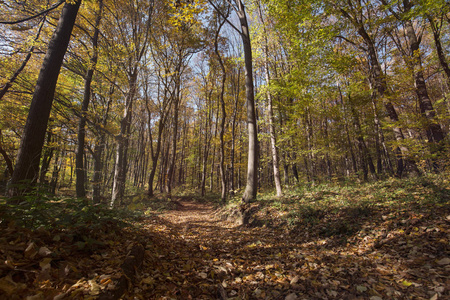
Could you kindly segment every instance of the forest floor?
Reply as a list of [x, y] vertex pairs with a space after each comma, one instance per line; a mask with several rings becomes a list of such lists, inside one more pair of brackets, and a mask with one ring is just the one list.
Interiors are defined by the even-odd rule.
[[369, 191], [321, 190], [307, 191], [301, 195], [287, 196], [281, 200], [269, 196], [244, 208], [251, 216], [246, 227], [237, 223], [238, 206], [220, 207], [187, 196], [175, 198], [162, 210], [152, 210], [136, 219], [131, 226], [119, 227], [113, 219], [102, 222], [100, 227], [94, 223], [68, 229], [39, 227], [35, 230], [25, 229], [12, 222], [1, 224], [0, 251], [0, 299], [119, 299], [124, 291], [123, 299], [368, 299], [448, 299], [450, 295], [450, 191], [448, 187], [440, 188], [428, 183], [420, 185], [400, 186], [395, 182], [389, 186], [391, 195], [395, 190], [398, 194], [392, 200], [398, 204], [360, 201], [358, 205], [334, 206], [327, 202], [356, 193], [360, 199], [371, 198]]

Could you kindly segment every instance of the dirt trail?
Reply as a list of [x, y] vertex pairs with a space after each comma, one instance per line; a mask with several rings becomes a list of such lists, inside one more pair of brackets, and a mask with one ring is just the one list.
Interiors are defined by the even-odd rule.
[[[279, 232], [262, 228], [249, 228], [241, 227], [232, 222], [222, 220], [212, 206], [195, 202], [183, 201], [173, 210], [165, 212], [152, 220], [149, 229], [166, 233], [154, 239], [165, 253], [160, 253], [157, 260], [150, 260], [147, 265], [155, 270], [161, 270], [164, 276], [156, 276], [157, 280], [152, 283], [153, 291], [151, 297], [157, 298], [160, 296], [173, 297], [177, 299], [218, 299], [226, 297], [240, 299], [248, 298], [255, 299], [282, 299], [295, 292], [297, 280], [296, 274], [287, 274], [282, 286], [278, 281], [285, 264], [283, 257], [288, 253], [293, 253], [293, 247], [281, 240], [285, 237]], [[291, 257], [290, 265], [286, 269], [291, 269], [296, 262], [295, 257]], [[154, 278], [154, 272], [148, 276]], [[264, 289], [271, 289], [269, 293]]]
[[[414, 295], [422, 299], [429, 299], [438, 293], [443, 296], [449, 292], [445, 289], [445, 259], [437, 258], [443, 254], [437, 247], [429, 247], [419, 235], [404, 236], [401, 230], [392, 232], [392, 237], [386, 238], [382, 244], [376, 245], [375, 237], [359, 237], [340, 246], [331, 239], [312, 233], [309, 229], [288, 231], [285, 225], [275, 228], [261, 227], [242, 227], [221, 219], [211, 205], [182, 201], [172, 210], [148, 219], [146, 227], [149, 237], [146, 259], [140, 281], [134, 292], [140, 299], [281, 299], [285, 300], [302, 299], [410, 299], [409, 295]], [[445, 232], [435, 232], [427, 238], [434, 240], [435, 246], [445, 239]], [[422, 245], [421, 250], [414, 245]]]

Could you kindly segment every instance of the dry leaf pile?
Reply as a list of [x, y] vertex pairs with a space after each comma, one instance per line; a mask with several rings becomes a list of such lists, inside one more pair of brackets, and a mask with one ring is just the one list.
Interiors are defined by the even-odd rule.
[[[449, 236], [450, 212], [448, 204], [437, 209], [430, 207], [420, 213], [407, 207], [402, 211], [388, 211], [381, 209], [365, 216], [342, 212], [331, 215], [323, 214], [321, 222], [311, 224], [305, 223], [289, 226], [278, 218], [280, 214], [275, 210], [261, 209], [257, 204], [253, 206], [258, 226], [245, 227], [226, 220], [207, 204], [183, 200], [174, 208], [159, 215], [143, 218], [135, 228], [119, 228], [112, 225], [92, 233], [85, 230], [51, 231], [41, 229], [31, 231], [17, 227], [14, 223], [2, 224], [0, 243], [0, 299], [104, 299], [119, 298], [125, 291], [124, 299], [369, 299], [448, 299], [450, 295], [450, 257]], [[128, 258], [141, 255], [131, 253], [136, 245], [142, 245], [143, 265], [123, 266]], [[122, 291], [119, 286], [125, 282]]]

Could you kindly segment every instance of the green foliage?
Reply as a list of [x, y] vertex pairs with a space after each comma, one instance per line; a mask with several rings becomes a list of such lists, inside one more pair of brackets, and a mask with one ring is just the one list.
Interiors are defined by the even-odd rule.
[[448, 206], [450, 202], [450, 183], [446, 176], [431, 175], [417, 178], [393, 179], [362, 184], [356, 182], [332, 183], [319, 184], [311, 186], [303, 185], [292, 191], [285, 191], [285, 198], [278, 198], [261, 196], [260, 201], [264, 207], [270, 207], [280, 213], [290, 228], [318, 226], [320, 234], [326, 237], [337, 236], [349, 236], [358, 233], [365, 224], [378, 221], [382, 215], [385, 219], [392, 214], [396, 214], [406, 209], [422, 213], [431, 213], [436, 208]]
[[88, 205], [85, 200], [81, 199], [67, 198], [60, 198], [50, 194], [47, 191], [42, 185], [33, 189], [26, 195], [19, 196], [0, 203], [0, 212], [3, 222], [14, 222], [18, 225], [31, 229], [36, 229], [42, 227], [48, 229], [89, 228], [90, 230], [101, 229], [107, 226], [128, 226], [140, 216], [140, 214], [123, 209], [110, 209], [104, 205]]

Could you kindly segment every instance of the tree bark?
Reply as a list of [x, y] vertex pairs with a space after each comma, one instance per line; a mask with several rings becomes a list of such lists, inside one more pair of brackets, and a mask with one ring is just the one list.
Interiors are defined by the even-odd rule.
[[[386, 99], [387, 89], [387, 84], [378, 60], [375, 44], [372, 37], [369, 35], [365, 28], [363, 23], [353, 18], [345, 11], [341, 9], [341, 11], [345, 17], [351, 21], [357, 29], [358, 34], [363, 38], [367, 51], [369, 61], [370, 75], [370, 81], [372, 82], [376, 92], [375, 99], [381, 98], [384, 104], [386, 110], [392, 122], [397, 123], [399, 122], [398, 115], [391, 101]], [[408, 154], [409, 150], [401, 144], [404, 140], [404, 136], [401, 128], [394, 125], [393, 130], [395, 138], [400, 145], [396, 151], [398, 153], [397, 158], [397, 176], [401, 177], [405, 168], [405, 158]], [[406, 166], [413, 170], [417, 170], [415, 163], [411, 159], [406, 158]]]
[[432, 143], [438, 143], [444, 139], [444, 134], [436, 118], [436, 113], [429, 97], [423, 73], [420, 51], [419, 47], [420, 41], [417, 37], [413, 26], [410, 20], [405, 21], [406, 34], [409, 40], [410, 52], [413, 64], [412, 65], [416, 91], [419, 101], [420, 110], [423, 116], [426, 118], [427, 122], [425, 130], [427, 135], [428, 141]]
[[12, 160], [11, 159], [2, 145], [3, 143], [3, 138], [1, 128], [0, 131], [0, 153], [3, 157], [6, 163], [8, 172], [11, 177], [13, 174], [13, 169], [14, 169]]
[[258, 152], [257, 122], [256, 115], [254, 93], [252, 58], [252, 53], [250, 36], [246, 13], [243, 2], [240, 0], [235, 0], [238, 8], [237, 13], [241, 26], [241, 36], [243, 43], [244, 53], [245, 71], [246, 97], [247, 101], [246, 105], [247, 111], [248, 141], [248, 154], [247, 177], [247, 184], [242, 199], [243, 202], [250, 202], [256, 199], [258, 185], [257, 180]]
[[179, 108], [181, 100], [181, 78], [180, 69], [178, 69], [176, 76], [179, 76], [176, 84], [176, 88], [174, 103], [173, 129], [172, 148], [172, 154], [168, 172], [167, 181], [166, 191], [170, 197], [174, 185], [174, 181], [175, 167], [177, 155], [178, 135], [178, 124]]
[[267, 111], [269, 120], [269, 124], [270, 146], [272, 154], [274, 181], [276, 189], [276, 193], [277, 197], [282, 197], [282, 191], [280, 175], [277, 142], [276, 132], [275, 131], [273, 107], [273, 102], [272, 95], [270, 89], [271, 77], [270, 79], [269, 58], [269, 47], [267, 38], [268, 34], [266, 29], [266, 25], [263, 19], [261, 8], [260, 4], [258, 5], [260, 18], [263, 24], [264, 36], [265, 34], [264, 43], [264, 56], [265, 78], [267, 86]]
[[95, 68], [98, 60], [98, 41], [100, 29], [100, 23], [102, 15], [103, 4], [103, 0], [99, 0], [99, 11], [96, 18], [94, 28], [94, 34], [92, 38], [92, 44], [93, 54], [90, 60], [90, 64], [85, 77], [84, 91], [84, 95], [81, 110], [81, 115], [78, 125], [78, 127], [76, 157], [76, 194], [77, 198], [86, 198], [86, 182], [83, 158], [84, 157], [85, 139], [86, 132], [85, 129], [87, 118], [87, 113], [91, 95], [91, 85]]
[[112, 194], [110, 205], [112, 207], [118, 202], [120, 202], [124, 195], [126, 175], [128, 167], [128, 160], [127, 162], [129, 141], [131, 129], [131, 125], [133, 108], [133, 104], [136, 92], [137, 72], [137, 67], [135, 67], [133, 71], [129, 76], [129, 91], [126, 99], [123, 117], [121, 121], [121, 129], [117, 141], [116, 162], [115, 167]]
[[54, 143], [54, 139], [53, 134], [51, 130], [50, 129], [47, 133], [47, 146], [44, 151], [42, 159], [40, 172], [39, 181], [40, 184], [44, 184], [46, 174], [48, 171], [55, 147], [51, 144]]
[[27, 191], [23, 187], [19, 188], [16, 185], [24, 181], [34, 184], [38, 178], [39, 174], [39, 166], [41, 154], [48, 122], [51, 110], [57, 82], [62, 63], [70, 40], [71, 34], [81, 2], [80, 0], [73, 4], [65, 3], [61, 15], [54, 33], [50, 41], [49, 46], [42, 65], [31, 103], [30, 108], [17, 158], [15, 169], [11, 181], [11, 185], [8, 194], [12, 196], [19, 194], [20, 190]]
[[234, 99], [234, 105], [232, 121], [231, 138], [232, 136], [231, 151], [231, 166], [230, 171], [231, 189], [234, 193], [236, 187], [235, 184], [235, 156], [236, 134], [236, 123], [238, 108], [239, 99], [240, 85], [240, 78], [241, 68], [238, 66], [237, 78], [231, 81], [234, 82], [235, 86], [233, 89]]
[[218, 37], [221, 29], [225, 22], [225, 18], [223, 21], [219, 23], [219, 26], [216, 32], [214, 44], [215, 53], [218, 58], [219, 64], [222, 71], [221, 89], [219, 97], [221, 108], [221, 117], [219, 137], [220, 139], [220, 159], [219, 168], [221, 183], [221, 201], [224, 202], [226, 201], [226, 185], [225, 162], [225, 151], [224, 136], [225, 132], [226, 112], [226, 105], [224, 99], [225, 86], [226, 78], [226, 70], [218, 48]]
[[440, 35], [442, 24], [442, 22], [440, 26], [434, 22], [433, 18], [430, 16], [428, 16], [429, 23], [430, 23], [433, 34], [434, 42], [435, 42], [436, 52], [438, 56], [439, 62], [443, 70], [446, 75], [448, 88], [450, 89], [450, 67], [449, 67], [441, 41]]

